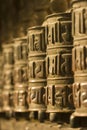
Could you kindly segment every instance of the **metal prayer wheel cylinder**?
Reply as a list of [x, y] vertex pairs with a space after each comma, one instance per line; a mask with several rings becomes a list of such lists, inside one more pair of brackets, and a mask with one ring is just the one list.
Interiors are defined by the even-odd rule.
[[47, 107], [47, 111], [50, 115], [50, 121], [51, 121], [55, 120], [56, 116], [56, 113], [71, 113], [73, 112], [73, 108], [72, 91], [73, 76], [72, 69], [72, 50], [73, 46], [72, 42], [71, 27], [72, 23], [71, 22], [71, 14], [69, 13], [57, 13], [59, 14], [54, 14], [50, 15], [47, 17], [48, 33], [48, 38], [47, 51], [46, 64], [47, 80], [46, 97]]
[[13, 45], [12, 47], [13, 41], [12, 44], [10, 44], [8, 43], [3, 45], [3, 50], [4, 64], [4, 68], [10, 68], [8, 69], [13, 68], [14, 61], [13, 54], [14, 56], [13, 51]]
[[15, 105], [14, 111], [17, 112], [27, 112], [28, 111], [27, 96], [28, 82], [28, 69], [27, 64], [22, 64], [18, 65], [16, 68], [15, 66], [14, 73], [14, 81], [15, 83], [14, 90], [15, 88], [14, 93], [14, 107]]
[[70, 122], [72, 127], [77, 127], [81, 125], [81, 123], [77, 123], [81, 118], [86, 117], [86, 122], [87, 120], [87, 67], [86, 63], [87, 55], [87, 15], [86, 17], [87, 11], [87, 1], [85, 0], [84, 1], [82, 0], [78, 1], [80, 0], [72, 0], [71, 3], [73, 8], [72, 13], [72, 29], [74, 41], [74, 47], [72, 53], [72, 58], [73, 62], [72, 66], [74, 74], [74, 77], [73, 92], [74, 105], [76, 109], [74, 113], [71, 116], [71, 120]]
[[3, 111], [3, 100], [2, 89], [0, 89], [0, 113], [4, 112]]
[[22, 87], [22, 85], [26, 87], [27, 86], [28, 78], [28, 68], [27, 63], [23, 64], [20, 64], [16, 66], [15, 65], [14, 72], [14, 77], [15, 75], [14, 82], [17, 84], [19, 84], [19, 87]]
[[46, 71], [45, 66], [46, 62], [45, 61], [46, 55], [46, 51], [45, 34], [45, 28], [41, 26], [34, 26], [36, 27], [29, 28], [28, 32], [29, 46], [29, 55], [28, 59], [29, 69], [29, 110], [32, 111], [37, 111], [37, 112], [41, 111], [45, 111], [46, 109], [44, 97], [45, 95], [46, 78]]
[[3, 110], [5, 113], [9, 113], [8, 116], [12, 116], [9, 114], [12, 114], [13, 108], [13, 88], [14, 84], [13, 79], [13, 69], [14, 59], [13, 54], [14, 56], [13, 51], [13, 44], [12, 46], [13, 43], [14, 42], [6, 44], [3, 45], [3, 57], [4, 61], [3, 70], [3, 94], [2, 92], [3, 96]]
[[3, 100], [2, 89], [0, 87], [0, 113], [4, 112], [3, 111]]
[[85, 0], [84, 1], [82, 0], [78, 1], [80, 0], [74, 0], [70, 1], [72, 2], [72, 8], [73, 6], [72, 15], [72, 34], [74, 38], [74, 43], [75, 47], [77, 45], [86, 45], [86, 41], [87, 29], [87, 20], [86, 16], [87, 12], [87, 1]]
[[18, 89], [14, 91], [14, 97], [15, 95], [14, 100], [14, 105], [15, 109], [14, 107], [14, 112], [20, 112], [18, 113], [23, 112], [21, 113], [26, 112], [28, 112], [28, 108], [27, 99], [27, 90], [26, 90], [22, 88], [23, 89]]
[[13, 108], [13, 91], [11, 90], [6, 89], [4, 90], [3, 91], [3, 111], [5, 112], [9, 112], [10, 113], [11, 112], [12, 114]]
[[41, 111], [39, 110], [45, 111], [46, 107], [45, 109], [44, 102], [44, 95], [45, 91], [44, 87], [31, 87], [29, 90], [29, 101], [30, 105], [29, 110], [32, 111]]
[[27, 37], [24, 37], [20, 38], [16, 38], [14, 41], [14, 54], [15, 64], [18, 63], [16, 64], [21, 64], [21, 62], [24, 63], [26, 63], [28, 54], [27, 41]]
[[28, 112], [28, 105], [27, 101], [28, 91], [27, 92], [28, 86], [28, 68], [27, 59], [28, 53], [27, 42], [27, 38], [25, 37], [21, 38], [14, 39], [14, 62], [15, 60], [14, 69], [14, 85], [15, 83], [14, 88], [14, 112], [17, 113], [24, 113]]
[[2, 112], [3, 114], [3, 93], [2, 95], [3, 91], [3, 56], [1, 51], [0, 54], [0, 116]]

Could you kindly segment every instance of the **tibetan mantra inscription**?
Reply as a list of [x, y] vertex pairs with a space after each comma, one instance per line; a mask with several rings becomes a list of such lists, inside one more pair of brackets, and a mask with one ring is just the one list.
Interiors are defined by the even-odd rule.
[[29, 28], [28, 32], [29, 46], [29, 55], [28, 59], [29, 71], [29, 90], [28, 88], [29, 96], [29, 111], [36, 113], [35, 112], [35, 111], [38, 112], [38, 117], [40, 121], [41, 119], [41, 118], [46, 109], [44, 98], [45, 93], [46, 81], [46, 62], [45, 60], [46, 56], [46, 52], [45, 35], [45, 28], [40, 26], [34, 26], [36, 27]]
[[17, 116], [17, 113], [24, 113], [28, 112], [28, 103], [27, 99], [28, 93], [28, 67], [27, 63], [28, 55], [27, 38], [25, 37], [20, 38], [14, 39], [15, 44], [14, 45], [14, 62], [15, 60], [14, 67], [14, 85], [15, 83], [14, 88], [14, 111], [16, 114]]
[[73, 47], [72, 43], [71, 26], [71, 15], [68, 13], [61, 13], [59, 14], [49, 15], [46, 20], [47, 22], [47, 27], [48, 33], [47, 31], [48, 36], [47, 43], [47, 51], [46, 64], [47, 82], [46, 93], [46, 97], [47, 111], [49, 114], [50, 121], [54, 121], [57, 117], [56, 115], [62, 113], [72, 113], [74, 106], [73, 108], [72, 90], [73, 77], [72, 68], [72, 47]]
[[[73, 58], [72, 68], [74, 73], [74, 77], [73, 92], [74, 105], [76, 109], [75, 108], [75, 112], [71, 115], [70, 123], [72, 127], [76, 127], [81, 126], [80, 121], [82, 122], [82, 120], [85, 120], [81, 118], [85, 118], [87, 119], [87, 88], [87, 15], [86, 17], [87, 11], [87, 2], [86, 0], [82, 1], [84, 0], [72, 0], [72, 5], [73, 9], [72, 14], [72, 26], [74, 42], [73, 41], [74, 47], [72, 51], [72, 60]], [[84, 123], [85, 122], [81, 123], [84, 124]]]

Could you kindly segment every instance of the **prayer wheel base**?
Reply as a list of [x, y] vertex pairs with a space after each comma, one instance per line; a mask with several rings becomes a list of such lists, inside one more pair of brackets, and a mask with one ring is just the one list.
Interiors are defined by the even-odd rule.
[[15, 111], [14, 116], [16, 120], [24, 119], [29, 120], [29, 112], [16, 112]]
[[72, 128], [83, 127], [87, 127], [87, 114], [86, 116], [82, 115], [84, 116], [80, 115], [80, 113], [77, 114], [75, 111], [71, 116], [70, 119], [70, 125]]
[[53, 112], [49, 113], [49, 120], [52, 122], [57, 122], [61, 124], [65, 122], [68, 123], [69, 123], [71, 114], [73, 113], [71, 112], [65, 113], [61, 112], [61, 113], [56, 112]]
[[44, 122], [45, 118], [46, 120], [46, 115], [45, 111], [40, 111], [42, 110], [38, 111], [31, 111], [29, 117], [30, 120], [37, 120], [41, 122]]

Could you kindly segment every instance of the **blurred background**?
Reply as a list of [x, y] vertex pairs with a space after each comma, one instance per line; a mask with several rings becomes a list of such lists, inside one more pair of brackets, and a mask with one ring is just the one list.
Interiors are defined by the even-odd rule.
[[26, 35], [27, 31], [27, 28], [36, 25], [41, 25], [43, 22], [46, 15], [57, 12], [63, 12], [69, 9], [70, 7], [70, 0], [0, 0], [0, 45], [11, 40], [16, 37], [20, 37]]

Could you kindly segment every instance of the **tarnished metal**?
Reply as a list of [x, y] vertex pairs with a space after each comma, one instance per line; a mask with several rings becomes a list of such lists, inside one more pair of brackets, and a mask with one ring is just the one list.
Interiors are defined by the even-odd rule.
[[32, 111], [36, 111], [38, 112], [38, 116], [40, 119], [42, 115], [41, 115], [46, 109], [44, 96], [45, 96], [46, 79], [46, 69], [45, 64], [46, 52], [45, 35], [45, 28], [40, 26], [36, 26], [36, 27], [29, 28], [28, 32], [29, 46], [29, 55], [28, 59], [29, 67], [29, 110]]
[[1, 51], [0, 54], [0, 116], [2, 112], [3, 114], [3, 93], [2, 95], [3, 91], [3, 56]]
[[4, 64], [4, 68], [7, 68], [5, 69], [10, 68], [8, 69], [13, 68], [14, 60], [13, 54], [14, 56], [13, 51], [13, 42], [11, 43], [7, 43], [3, 45], [3, 50]]
[[78, 1], [80, 0], [72, 0], [72, 5], [73, 9], [72, 16], [72, 29], [74, 40], [74, 46], [72, 56], [73, 54], [73, 69], [75, 81], [73, 85], [73, 94], [74, 104], [76, 109], [74, 113], [72, 114], [71, 118], [71, 122], [70, 122], [72, 127], [81, 126], [81, 123], [77, 122], [77, 121], [81, 120], [82, 117], [85, 117], [87, 121], [87, 65], [86, 61], [87, 57], [87, 1], [85, 0], [84, 1], [82, 0]]
[[28, 53], [27, 42], [27, 38], [25, 37], [20, 38], [14, 39], [14, 62], [15, 60], [14, 67], [14, 85], [15, 83], [14, 88], [14, 112], [17, 113], [23, 113], [28, 112], [28, 107], [27, 98], [28, 92], [27, 94], [28, 84], [28, 68], [27, 59]]
[[72, 49], [73, 45], [72, 42], [71, 27], [72, 23], [71, 22], [71, 14], [69, 13], [60, 13], [56, 14], [53, 14], [48, 16], [46, 20], [47, 22], [48, 34], [47, 39], [48, 37], [47, 50], [46, 64], [47, 82], [46, 95], [47, 107], [47, 111], [50, 115], [50, 121], [54, 121], [56, 118], [57, 120], [56, 115], [62, 113], [72, 113], [73, 111], [73, 104], [72, 95], [72, 91], [73, 75], [71, 65], [72, 67]]
[[28, 50], [27, 45], [27, 37], [21, 37], [23, 38], [18, 38], [14, 39], [14, 56], [15, 64], [20, 64], [27, 63]]
[[7, 114], [9, 114], [6, 116], [12, 116], [10, 114], [12, 113], [13, 109], [13, 89], [14, 85], [13, 78], [13, 67], [14, 63], [13, 50], [13, 44], [12, 46], [13, 42], [13, 40], [11, 43], [7, 43], [3, 45], [3, 57], [4, 61], [3, 70], [3, 82], [4, 80], [3, 85], [4, 85], [3, 88], [3, 111]]

